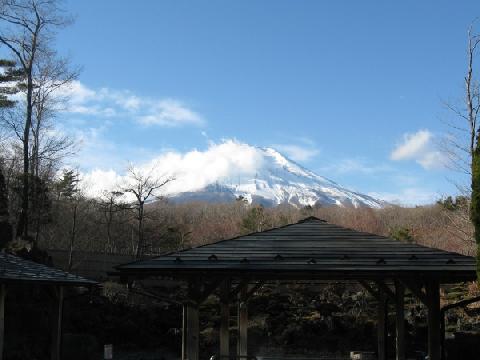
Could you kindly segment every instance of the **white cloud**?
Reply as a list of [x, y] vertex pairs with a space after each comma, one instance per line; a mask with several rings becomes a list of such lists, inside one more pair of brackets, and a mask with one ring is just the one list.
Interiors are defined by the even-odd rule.
[[[136, 168], [143, 173], [149, 173], [152, 177], [160, 179], [173, 176], [176, 180], [169, 183], [162, 189], [163, 193], [177, 193], [183, 191], [194, 191], [202, 188], [219, 180], [230, 179], [235, 180], [239, 177], [254, 175], [263, 163], [263, 158], [258, 148], [233, 140], [226, 140], [219, 144], [211, 144], [206, 151], [193, 150], [185, 153], [174, 151], [167, 151], [147, 162], [142, 164], [136, 164]], [[84, 179], [88, 181], [84, 191], [90, 196], [96, 196], [106, 191], [118, 190], [121, 185], [129, 178], [112, 170], [103, 170], [98, 168], [85, 174]]]
[[72, 104], [84, 104], [89, 101], [93, 100], [97, 96], [97, 92], [93, 90], [88, 88], [79, 81], [74, 81], [68, 85], [62, 88], [62, 93], [68, 96]]
[[393, 204], [404, 206], [429, 205], [433, 203], [441, 197], [439, 194], [428, 189], [413, 187], [401, 189], [398, 193], [382, 192], [371, 192], [367, 195], [369, 195], [376, 198], [381, 199]]
[[408, 160], [414, 160], [424, 168], [427, 169], [436, 169], [445, 167], [446, 161], [447, 160], [444, 154], [435, 148], [434, 139], [434, 135], [428, 130], [420, 130], [414, 133], [405, 133], [401, 142], [395, 147], [390, 156], [390, 159], [395, 161]]
[[425, 130], [419, 130], [418, 132], [411, 134], [404, 134], [403, 138], [403, 142], [396, 147], [392, 152], [391, 157], [392, 160], [399, 160], [412, 159], [416, 157], [425, 150], [428, 146], [432, 137], [431, 131]]
[[131, 118], [144, 125], [153, 125], [169, 127], [192, 125], [202, 126], [205, 122], [204, 119], [196, 112], [190, 108], [184, 103], [178, 100], [169, 98], [161, 98], [141, 97], [127, 90], [118, 90], [107, 88], [102, 88], [97, 90], [89, 88], [79, 81], [75, 81], [67, 88], [62, 90], [61, 96], [67, 96], [69, 100], [68, 105], [65, 111], [78, 114], [108, 117], [126, 117]]
[[359, 173], [368, 175], [382, 173], [387, 173], [395, 171], [391, 167], [384, 164], [372, 164], [364, 159], [358, 158], [352, 158], [350, 159], [343, 159], [338, 161], [333, 165], [324, 168], [324, 171], [329, 172], [334, 172], [338, 174]]
[[286, 154], [290, 158], [295, 161], [301, 162], [310, 160], [314, 157], [319, 154], [319, 150], [312, 147], [314, 145], [308, 147], [290, 144], [278, 144], [273, 146], [275, 149]]
[[182, 103], [176, 100], [169, 99], [159, 101], [155, 104], [151, 104], [151, 110], [149, 114], [138, 117], [138, 121], [143, 124], [148, 125], [175, 126], [185, 124], [195, 124], [200, 125], [204, 123], [203, 119], [196, 113], [188, 108]]
[[122, 177], [113, 170], [104, 170], [96, 169], [88, 173], [84, 174], [83, 173], [80, 179], [80, 186], [83, 192], [92, 197], [100, 197], [106, 192], [120, 189], [122, 182]]

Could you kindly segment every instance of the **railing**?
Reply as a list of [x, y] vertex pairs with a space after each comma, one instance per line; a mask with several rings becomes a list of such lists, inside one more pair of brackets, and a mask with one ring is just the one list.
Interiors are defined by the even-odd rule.
[[376, 360], [377, 358], [375, 353], [371, 352], [352, 352], [349, 354], [322, 354], [310, 355], [296, 355], [292, 354], [286, 355], [282, 354], [276, 355], [264, 355], [266, 356], [259, 355], [255, 356], [251, 355], [245, 356], [232, 355], [228, 356], [213, 355], [209, 360], [353, 360]]
[[241, 355], [229, 355], [231, 356], [223, 355], [212, 355], [210, 358], [210, 360], [260, 360], [255, 356], [249, 355], [243, 356], [245, 355], [239, 356]]

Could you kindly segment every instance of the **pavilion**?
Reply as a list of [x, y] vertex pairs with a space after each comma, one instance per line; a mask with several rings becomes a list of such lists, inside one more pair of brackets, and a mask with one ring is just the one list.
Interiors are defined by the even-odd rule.
[[379, 303], [377, 323], [378, 359], [386, 360], [386, 302], [393, 299], [396, 316], [396, 359], [405, 360], [404, 298], [406, 288], [427, 307], [428, 339], [429, 360], [441, 360], [442, 327], [440, 303], [440, 285], [475, 280], [476, 276], [474, 258], [454, 253], [403, 242], [372, 234], [341, 227], [311, 216], [297, 223], [168, 254], [161, 256], [118, 266], [118, 273], [124, 281], [166, 277], [185, 281], [188, 285], [188, 292], [183, 307], [182, 360], [199, 360], [199, 305], [218, 287], [221, 306], [220, 342], [220, 358], [229, 358], [229, 304], [235, 301], [238, 305], [238, 324], [237, 357], [246, 359], [247, 355], [247, 332], [248, 320], [247, 301], [265, 281], [357, 281], [376, 297]]
[[96, 282], [69, 273], [58, 269], [53, 268], [9, 254], [5, 252], [0, 252], [0, 360], [3, 359], [4, 338], [5, 330], [5, 299], [9, 291], [13, 292], [19, 287], [26, 286], [30, 287], [35, 286], [45, 287], [51, 289], [52, 299], [52, 339], [50, 351], [51, 360], [61, 360], [62, 321], [63, 313], [64, 287], [90, 287], [96, 285]]

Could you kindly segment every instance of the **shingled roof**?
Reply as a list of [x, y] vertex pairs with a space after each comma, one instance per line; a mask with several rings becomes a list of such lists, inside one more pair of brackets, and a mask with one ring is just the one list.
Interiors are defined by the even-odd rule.
[[149, 259], [118, 266], [116, 270], [125, 275], [163, 275], [177, 277], [197, 275], [225, 275], [264, 279], [357, 279], [414, 278], [437, 279], [444, 282], [475, 280], [475, 258], [414, 244], [397, 241], [386, 237], [350, 229], [332, 224], [317, 218], [311, 217], [297, 223], [265, 231], [238, 237]]
[[61, 270], [49, 267], [45, 265], [33, 262], [4, 252], [0, 252], [0, 283], [10, 283], [33, 282], [44, 284], [55, 284], [62, 285], [83, 286], [94, 285], [96, 282]]

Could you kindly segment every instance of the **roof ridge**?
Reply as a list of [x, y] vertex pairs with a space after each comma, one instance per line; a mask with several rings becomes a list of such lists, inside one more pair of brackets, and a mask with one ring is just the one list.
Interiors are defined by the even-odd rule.
[[297, 224], [306, 223], [304, 222], [313, 221], [318, 221], [326, 223], [329, 223], [326, 220], [318, 218], [318, 217], [313, 216], [309, 216], [305, 218], [298, 221]]

